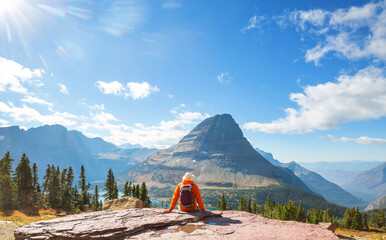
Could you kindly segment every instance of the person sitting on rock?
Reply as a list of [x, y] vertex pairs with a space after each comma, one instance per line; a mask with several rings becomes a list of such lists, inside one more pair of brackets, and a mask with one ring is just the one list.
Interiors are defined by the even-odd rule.
[[205, 209], [199, 190], [198, 186], [193, 181], [195, 176], [188, 171], [184, 176], [181, 183], [179, 183], [175, 190], [169, 209], [164, 211], [164, 213], [170, 213], [175, 207], [178, 200], [179, 200], [179, 210], [188, 212], [197, 210], [197, 206], [196, 201], [197, 201], [199, 208], [202, 212], [210, 212]]

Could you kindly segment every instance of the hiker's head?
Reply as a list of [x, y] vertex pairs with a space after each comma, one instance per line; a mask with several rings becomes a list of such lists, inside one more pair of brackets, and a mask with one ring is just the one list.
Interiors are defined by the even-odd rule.
[[195, 177], [192, 173], [189, 172], [185, 173], [185, 174], [182, 179], [183, 180], [189, 180], [193, 181]]

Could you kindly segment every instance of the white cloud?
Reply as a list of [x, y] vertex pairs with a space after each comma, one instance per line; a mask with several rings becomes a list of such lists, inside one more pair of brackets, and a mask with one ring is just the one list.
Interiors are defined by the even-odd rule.
[[42, 99], [36, 97], [30, 96], [32, 95], [28, 95], [26, 96], [22, 99], [20, 100], [27, 103], [34, 103], [42, 105], [45, 105], [48, 106], [51, 110], [53, 106], [53, 104]]
[[253, 15], [249, 20], [248, 26], [245, 27], [241, 29], [241, 32], [244, 33], [248, 30], [254, 29], [258, 29], [258, 30], [262, 31], [262, 25], [264, 21], [266, 18], [265, 16], [261, 16]]
[[[297, 26], [299, 30], [319, 36], [323, 38], [316, 46], [306, 51], [305, 57], [307, 62], [314, 62], [317, 66], [321, 59], [329, 53], [334, 52], [341, 56], [350, 60], [356, 60], [364, 58], [373, 58], [384, 61], [386, 60], [386, 1], [380, 1], [376, 2], [371, 2], [359, 7], [354, 6], [349, 8], [341, 9], [334, 11], [326, 11], [321, 9], [317, 9], [306, 11], [300, 11], [286, 12], [280, 19], [286, 18]], [[279, 21], [278, 25], [282, 25]]]
[[68, 90], [66, 86], [66, 85], [59, 83], [58, 82], [59, 89], [60, 87], [60, 92], [64, 94], [69, 94]]
[[45, 70], [39, 69], [31, 69], [24, 67], [18, 63], [4, 58], [0, 57], [0, 92], [3, 92], [7, 90], [24, 94], [27, 94], [28, 92], [27, 88], [23, 84], [26, 82], [30, 84], [33, 84], [37, 86], [41, 86], [44, 84], [39, 80], [35, 78], [41, 78]]
[[122, 93], [125, 89], [123, 85], [119, 82], [117, 81], [109, 82], [111, 83], [101, 81], [97, 81], [96, 84], [96, 85], [103, 94], [110, 94], [117, 95], [121, 95]]
[[24, 104], [20, 107], [16, 107], [13, 103], [9, 102], [9, 103], [0, 102], [0, 111], [17, 122], [25, 123], [26, 122], [36, 122], [44, 124], [60, 124], [66, 126], [73, 126], [77, 122], [73, 120], [78, 118], [77, 116], [70, 114], [66, 112], [53, 112], [55, 113], [45, 115], [32, 108], [29, 107]]
[[90, 109], [97, 110], [104, 110], [105, 108], [104, 104], [96, 105], [98, 104], [91, 106], [90, 105]]
[[125, 95], [126, 97], [130, 97], [134, 99], [134, 100], [139, 99], [145, 98], [149, 96], [152, 92], [158, 92], [159, 90], [160, 89], [156, 86], [151, 86], [149, 83], [145, 82], [140, 83], [134, 82], [131, 82], [127, 83], [127, 90], [128, 90]]
[[4, 126], [8, 124], [10, 122], [6, 121], [8, 120], [0, 119], [0, 122], [1, 126]]
[[350, 142], [360, 144], [368, 144], [373, 145], [386, 144], [386, 139], [376, 138], [371, 138], [366, 136], [362, 136], [358, 138], [351, 138], [345, 137], [337, 138], [333, 137], [335, 136], [329, 135], [330, 140], [334, 142]]
[[180, 1], [172, 0], [167, 0], [162, 3], [162, 8], [165, 9], [169, 9], [180, 8], [182, 7], [182, 3]]
[[172, 94], [168, 94], [169, 99], [170, 98], [174, 98], [174, 95]]
[[96, 85], [102, 93], [107, 94], [119, 95], [123, 95], [126, 97], [130, 97], [135, 100], [145, 98], [149, 96], [152, 92], [158, 92], [159, 88], [156, 86], [152, 86], [147, 82], [137, 83], [139, 82], [130, 82], [126, 84], [126, 88], [119, 82], [118, 81], [114, 81], [109, 83], [101, 81], [97, 81]]
[[221, 83], [230, 83], [230, 80], [234, 78], [230, 76], [229, 73], [230, 72], [222, 72], [224, 73], [220, 73], [217, 77], [217, 80]]
[[359, 71], [355, 76], [342, 75], [337, 78], [337, 82], [328, 82], [324, 84], [319, 84], [315, 86], [306, 86], [303, 93], [290, 93], [290, 100], [294, 102], [298, 105], [299, 109], [289, 108], [285, 110], [287, 116], [268, 123], [249, 122], [243, 125], [244, 129], [269, 133], [281, 133], [286, 134], [312, 132], [314, 130], [324, 130], [338, 127], [340, 122], [348, 122], [375, 119], [386, 116], [386, 79], [384, 69], [382, 69], [371, 66]]

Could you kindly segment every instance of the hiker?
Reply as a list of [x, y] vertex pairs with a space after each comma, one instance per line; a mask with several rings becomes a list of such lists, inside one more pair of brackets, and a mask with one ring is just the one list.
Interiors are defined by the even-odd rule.
[[184, 176], [181, 183], [179, 183], [175, 190], [172, 201], [168, 210], [165, 210], [164, 213], [170, 213], [174, 209], [177, 202], [179, 199], [179, 210], [188, 212], [197, 210], [197, 206], [196, 201], [197, 201], [199, 208], [202, 212], [209, 212], [211, 211], [206, 211], [200, 194], [198, 186], [193, 181], [195, 176], [187, 171]]

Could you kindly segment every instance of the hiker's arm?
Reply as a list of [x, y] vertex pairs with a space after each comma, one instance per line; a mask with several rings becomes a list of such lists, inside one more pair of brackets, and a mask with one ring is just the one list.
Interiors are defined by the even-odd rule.
[[172, 200], [172, 201], [169, 208], [169, 212], [170, 212], [174, 209], [179, 198], [180, 192], [180, 185], [179, 183], [175, 190]]
[[193, 186], [193, 189], [192, 189], [195, 196], [200, 209], [201, 209], [202, 212], [205, 212], [206, 211], [202, 200], [198, 186], [195, 183]]

